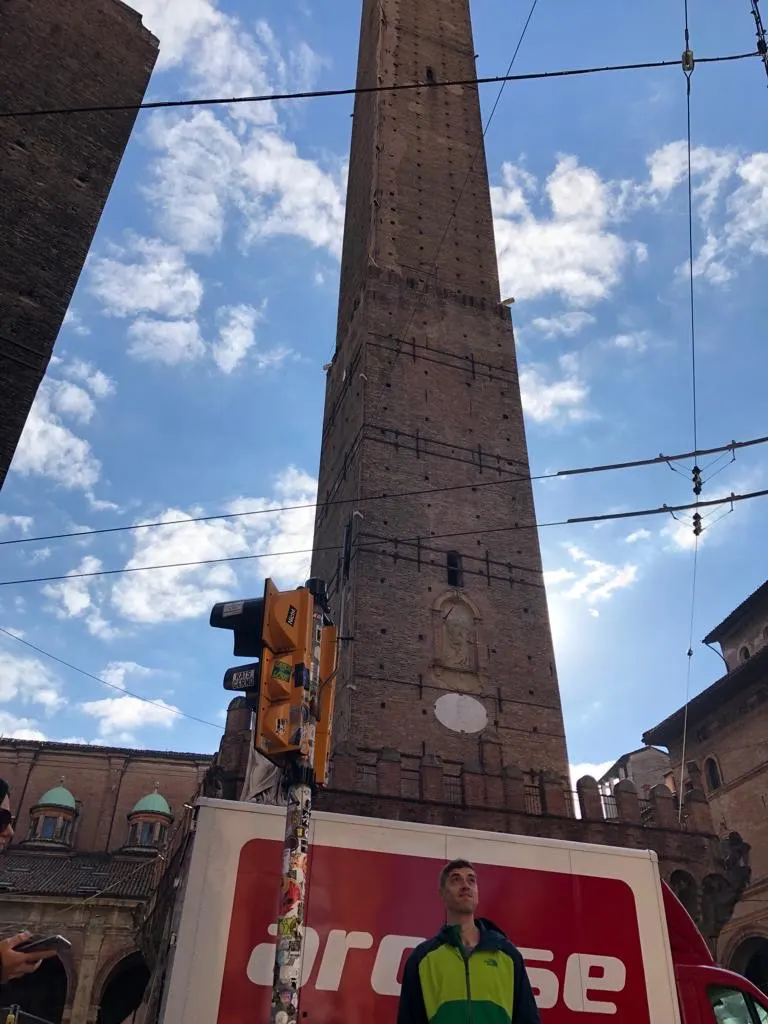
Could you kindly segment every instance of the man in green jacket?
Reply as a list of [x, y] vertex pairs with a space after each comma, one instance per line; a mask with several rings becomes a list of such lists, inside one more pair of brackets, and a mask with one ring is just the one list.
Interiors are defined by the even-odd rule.
[[397, 1024], [494, 1024], [540, 1024], [539, 1013], [521, 954], [496, 925], [486, 919], [475, 917], [478, 901], [478, 884], [474, 866], [466, 860], [453, 860], [440, 873], [440, 893], [445, 906], [446, 924], [436, 936], [415, 948], [406, 962], [401, 990]]

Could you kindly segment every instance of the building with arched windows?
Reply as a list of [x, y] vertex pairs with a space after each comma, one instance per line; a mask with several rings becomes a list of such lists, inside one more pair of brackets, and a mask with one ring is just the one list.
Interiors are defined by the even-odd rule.
[[150, 972], [137, 943], [137, 915], [153, 890], [160, 867], [159, 853], [172, 841], [176, 829], [184, 825], [188, 801], [193, 799], [210, 767], [213, 755], [164, 752], [20, 740], [1, 740], [0, 745], [0, 776], [8, 781], [16, 819], [14, 839], [0, 858], [0, 931], [4, 936], [26, 929], [36, 933], [65, 935], [73, 946], [63, 957], [45, 961], [38, 972], [5, 988], [4, 999], [19, 1002], [26, 1011], [56, 1024], [118, 1024], [128, 1020], [141, 1024], [140, 1004]]
[[[704, 638], [705, 645], [718, 644], [726, 673], [688, 703], [687, 710], [682, 707], [644, 735], [644, 742], [668, 747], [671, 757], [670, 783], [674, 788], [682, 776], [705, 791], [715, 827], [719, 829], [727, 861], [734, 836], [744, 836], [750, 844], [751, 881], [717, 940], [717, 957], [721, 963], [744, 974], [768, 993], [768, 581], [747, 598]], [[705, 894], [692, 878], [679, 879], [678, 894], [684, 893], [686, 906], [699, 906]]]

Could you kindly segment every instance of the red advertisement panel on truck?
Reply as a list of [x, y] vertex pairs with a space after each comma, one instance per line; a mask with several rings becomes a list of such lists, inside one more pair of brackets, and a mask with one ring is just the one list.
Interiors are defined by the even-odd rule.
[[[583, 1024], [613, 1016], [628, 1024], [677, 1024], [681, 1020], [662, 889], [654, 853], [338, 815], [316, 814], [312, 826], [307, 917], [300, 1014], [310, 1024], [394, 1024], [402, 970], [408, 951], [442, 926], [442, 908], [437, 893], [438, 873], [446, 861], [460, 856], [478, 867], [482, 915], [491, 918], [523, 952], [544, 1024]], [[248, 1024], [269, 1018], [285, 810], [257, 805], [202, 800], [162, 1022], [166, 1024]], [[711, 1015], [700, 1024], [732, 1024]], [[768, 1024], [764, 1019], [733, 1024]]]

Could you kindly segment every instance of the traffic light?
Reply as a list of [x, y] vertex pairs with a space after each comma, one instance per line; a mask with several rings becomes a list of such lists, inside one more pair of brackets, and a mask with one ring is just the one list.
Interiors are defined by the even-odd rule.
[[259, 662], [229, 669], [224, 676], [224, 688], [244, 693], [256, 712], [255, 747], [266, 756], [278, 760], [300, 749], [302, 710], [312, 657], [312, 639], [314, 599], [311, 589], [303, 588], [282, 592], [267, 578], [262, 598], [220, 603], [213, 607], [210, 617], [210, 626], [232, 630], [234, 634], [234, 655], [242, 657], [257, 657]]
[[335, 695], [338, 642], [338, 631], [335, 626], [325, 625], [322, 630], [320, 652], [320, 682], [318, 698], [318, 717], [315, 735], [314, 766], [315, 782], [321, 786], [326, 784], [328, 776]]

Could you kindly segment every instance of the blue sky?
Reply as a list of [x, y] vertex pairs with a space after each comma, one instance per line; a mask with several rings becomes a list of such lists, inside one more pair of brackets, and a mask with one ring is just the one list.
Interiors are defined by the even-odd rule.
[[[141, 113], [0, 502], [0, 539], [313, 502], [326, 362], [333, 350], [351, 99]], [[688, 451], [692, 446], [684, 79], [679, 67], [508, 85], [487, 136], [503, 291], [513, 305], [533, 473]], [[60, 657], [161, 704], [153, 708], [45, 659], [8, 637], [0, 638], [0, 728], [4, 734], [201, 750], [215, 748], [226, 702], [220, 678], [232, 661], [229, 637], [207, 626], [214, 601], [259, 593], [265, 573], [286, 585], [304, 581], [306, 554], [207, 566], [0, 587], [0, 625]], [[689, 517], [543, 529], [541, 536], [572, 763], [600, 765], [639, 745], [641, 733], [685, 701], [693, 542]], [[696, 67], [692, 85], [699, 434], [702, 447], [766, 434], [765, 258], [768, 253], [768, 153], [762, 151], [767, 78], [758, 60]], [[161, 56], [148, 93], [152, 99], [349, 86], [354, 81], [360, 0], [266, 0], [259, 6], [208, 0], [140, 0], [145, 22], [161, 39]], [[2, 580], [305, 549], [311, 544], [311, 508], [219, 522], [2, 547]], [[541, 0], [514, 69], [519, 72], [678, 58], [683, 47], [682, 4], [656, 0], [633, 6]], [[764, 508], [758, 500], [707, 518], [699, 556], [692, 695], [719, 677], [722, 662], [698, 641], [764, 579]], [[684, 502], [692, 497], [686, 465], [593, 475], [537, 485], [539, 521]], [[755, 32], [747, 0], [710, 5], [691, 0], [691, 41], [697, 57], [752, 50]], [[481, 76], [505, 72], [529, 3], [474, 0], [475, 41]], [[765, 451], [757, 447], [715, 464], [704, 498], [766, 487]], [[214, 728], [172, 714], [172, 707], [207, 720]], [[481, 97], [487, 115], [497, 90], [486, 86]]]

